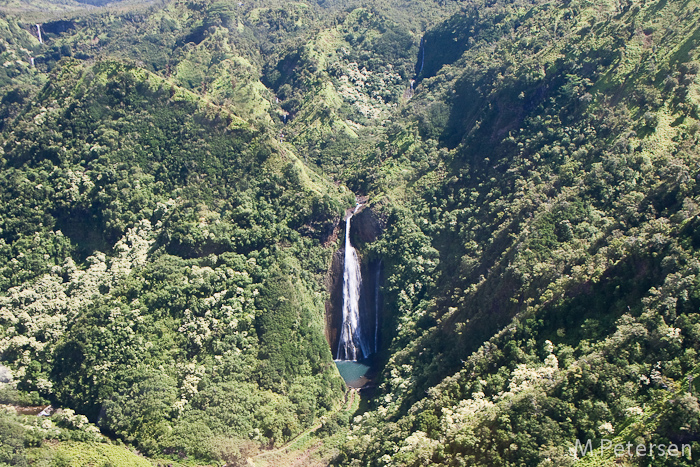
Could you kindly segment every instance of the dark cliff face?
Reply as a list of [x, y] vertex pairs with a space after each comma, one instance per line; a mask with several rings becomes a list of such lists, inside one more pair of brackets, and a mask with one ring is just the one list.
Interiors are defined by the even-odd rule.
[[76, 24], [72, 21], [64, 20], [58, 20], [56, 21], [49, 22], [41, 24], [41, 28], [44, 33], [50, 34], [59, 35], [76, 28]]
[[326, 285], [327, 289], [330, 293], [330, 297], [325, 304], [325, 337], [329, 344], [334, 359], [337, 354], [338, 344], [342, 322], [342, 305], [343, 299], [342, 295], [343, 275], [344, 249], [340, 249], [334, 253], [331, 264], [326, 277]]
[[361, 249], [365, 244], [374, 242], [381, 234], [383, 229], [381, 221], [375, 212], [369, 207], [363, 207], [354, 216], [351, 223], [351, 242], [356, 249]]
[[360, 317], [363, 324], [362, 329], [367, 340], [374, 352], [379, 350], [381, 342], [380, 332], [382, 323], [381, 308], [381, 295], [380, 291], [381, 279], [381, 269], [382, 265], [381, 260], [369, 261], [364, 260], [361, 264], [361, 272], [363, 280], [363, 284], [360, 299]]
[[[361, 263], [362, 287], [360, 298], [360, 314], [364, 338], [369, 342], [372, 349], [379, 348], [378, 342], [375, 348], [375, 339], [381, 341], [375, 328], [381, 329], [381, 295], [379, 291], [381, 280], [381, 260], [365, 258], [362, 250], [363, 246], [376, 240], [382, 233], [382, 224], [377, 215], [369, 207], [365, 207], [353, 216], [350, 229], [351, 241], [356, 250]], [[332, 261], [326, 277], [326, 286], [331, 296], [325, 305], [325, 335], [334, 358], [336, 356], [339, 342], [340, 330], [342, 322], [344, 255], [346, 250], [342, 248], [334, 253]], [[338, 229], [338, 237], [345, 239], [344, 221]]]

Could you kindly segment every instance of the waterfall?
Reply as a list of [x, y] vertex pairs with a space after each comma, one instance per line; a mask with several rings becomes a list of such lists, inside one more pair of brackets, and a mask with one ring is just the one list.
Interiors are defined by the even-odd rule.
[[43, 44], [43, 41], [41, 33], [40, 24], [36, 24], [38, 38], [41, 44]]
[[343, 285], [343, 302], [342, 315], [343, 319], [339, 344], [336, 359], [341, 360], [356, 360], [367, 357], [370, 353], [369, 345], [363, 337], [361, 327], [360, 318], [359, 301], [362, 282], [360, 265], [356, 251], [350, 242], [350, 233], [351, 219], [361, 205], [357, 204], [354, 213], [347, 217], [346, 222]]
[[419, 70], [418, 74], [422, 73], [424, 64], [425, 54], [425, 41], [423, 37], [421, 40], [421, 44], [422, 54], [420, 70]]

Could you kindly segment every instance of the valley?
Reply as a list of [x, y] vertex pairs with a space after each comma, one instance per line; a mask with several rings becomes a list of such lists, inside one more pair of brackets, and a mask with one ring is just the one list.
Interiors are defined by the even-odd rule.
[[[651, 461], [654, 466], [692, 466], [700, 452], [700, 313], [700, 153], [700, 2], [618, 0], [550, 2], [544, 0], [315, 2], [181, 0], [98, 4], [16, 0], [0, 7], [0, 416], [0, 465], [73, 466], [101, 465], [410, 466], [647, 466], [652, 449], [616, 451], [602, 446], [665, 446]], [[59, 409], [48, 417], [19, 413], [14, 408], [49, 406]], [[364, 372], [344, 382], [336, 365]]]

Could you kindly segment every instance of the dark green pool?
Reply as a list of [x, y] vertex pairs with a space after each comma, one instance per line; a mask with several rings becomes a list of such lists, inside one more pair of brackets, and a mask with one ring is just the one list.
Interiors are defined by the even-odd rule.
[[360, 388], [368, 382], [367, 374], [370, 369], [370, 366], [359, 362], [347, 361], [335, 361], [337, 367], [341, 375], [345, 381], [348, 387], [355, 388]]

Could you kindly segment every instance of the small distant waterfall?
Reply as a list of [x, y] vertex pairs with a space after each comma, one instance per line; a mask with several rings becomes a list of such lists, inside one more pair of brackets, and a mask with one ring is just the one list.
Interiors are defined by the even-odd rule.
[[43, 41], [41, 31], [40, 24], [36, 24], [38, 39], [39, 40], [42, 45], [43, 43]]
[[421, 44], [422, 54], [420, 70], [419, 70], [418, 74], [422, 73], [424, 64], [425, 54], [425, 41], [423, 37], [421, 40]]
[[355, 361], [367, 357], [371, 352], [369, 345], [363, 337], [361, 328], [359, 302], [362, 283], [360, 265], [356, 251], [350, 242], [350, 233], [351, 219], [361, 205], [357, 204], [354, 213], [347, 217], [346, 222], [343, 285], [342, 328], [336, 359]]

